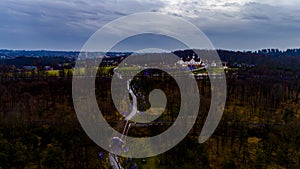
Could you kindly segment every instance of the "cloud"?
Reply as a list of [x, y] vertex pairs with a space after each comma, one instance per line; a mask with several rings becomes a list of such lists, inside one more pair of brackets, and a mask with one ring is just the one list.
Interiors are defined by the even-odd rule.
[[159, 7], [159, 4], [153, 4], [152, 2], [144, 3], [137, 1], [130, 1], [108, 0], [103, 1], [81, 0], [70, 1], [54, 0], [5, 0], [0, 7], [0, 20], [1, 24], [0, 29], [0, 35], [2, 39], [0, 42], [0, 48], [31, 48], [36, 49], [40, 48], [59, 49], [75, 49], [79, 50], [86, 40], [98, 29], [105, 24], [121, 16], [153, 9], [154, 10]]
[[153, 11], [177, 16], [188, 20], [192, 22], [203, 30], [213, 42], [217, 48], [242, 49], [252, 49], [270, 46], [283, 48], [288, 47], [296, 47], [300, 42], [300, 0], [267, 0], [263, 1], [255, 0], [213, 0], [209, 1], [205, 0], [130, 0], [126, 1], [118, 0], [103, 0], [99, 1], [87, 0], [76, 0], [72, 1], [54, 0], [4, 0], [0, 7], [0, 48], [61, 49], [80, 49], [86, 40], [98, 29], [105, 24], [117, 18], [138, 12], [148, 12]]
[[197, 1], [200, 3], [185, 3], [187, 2], [191, 2], [186, 0], [185, 2], [180, 1], [178, 4], [174, 4], [160, 10], [162, 12], [176, 15], [176, 10], [183, 17], [191, 21], [202, 29], [214, 43], [217, 48], [240, 49], [255, 49], [267, 47], [289, 48], [290, 47], [299, 47], [300, 37], [300, 20], [298, 19], [300, 14], [300, 1], [287, 3], [280, 1], [271, 0], [262, 2], [254, 0], [250, 1], [246, 0], [240, 1], [231, 0], [223, 1], [213, 0], [215, 1]]

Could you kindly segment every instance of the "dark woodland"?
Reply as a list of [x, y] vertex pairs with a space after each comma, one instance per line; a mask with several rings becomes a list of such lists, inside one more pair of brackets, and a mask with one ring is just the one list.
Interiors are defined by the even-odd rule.
[[[221, 59], [230, 68], [226, 71], [227, 91], [227, 101], [222, 119], [217, 129], [209, 140], [202, 144], [198, 144], [198, 137], [207, 115], [210, 105], [210, 82], [208, 77], [197, 79], [199, 91], [201, 96], [199, 114], [196, 123], [186, 138], [177, 146], [163, 154], [145, 159], [130, 159], [140, 168], [195, 168], [212, 169], [217, 168], [230, 169], [239, 168], [252, 169], [299, 168], [300, 162], [300, 49], [291, 49], [284, 51], [273, 49], [266, 49], [257, 51], [231, 51], [221, 50], [217, 51]], [[109, 168], [108, 153], [95, 144], [84, 132], [77, 119], [72, 100], [72, 70], [79, 52], [24, 51], [0, 50], [0, 169], [23, 169], [27, 168], [46, 169], [86, 169]], [[122, 116], [115, 110], [110, 91], [111, 79], [113, 74], [112, 69], [125, 57], [132, 53], [110, 53], [98, 73], [96, 84], [102, 84], [95, 90], [99, 106], [103, 111], [104, 118], [116, 129], [123, 125], [118, 121]], [[162, 74], [163, 78], [157, 80], [141, 76], [140, 80], [146, 93], [155, 86], [163, 89], [166, 95], [173, 94], [168, 100], [168, 104], [162, 118], [173, 122], [179, 109], [177, 105], [179, 93], [171, 77]], [[141, 128], [135, 127], [128, 134], [137, 136], [144, 135], [155, 135], [162, 132], [168, 128], [167, 124], [161, 128], [149, 127]], [[172, 52], [185, 61], [193, 54], [192, 50]], [[126, 164], [126, 159], [121, 158], [122, 162]], [[51, 70], [59, 74], [50, 74]], [[99, 152], [103, 153], [103, 157], [99, 157]], [[148, 106], [145, 102], [144, 109]]]

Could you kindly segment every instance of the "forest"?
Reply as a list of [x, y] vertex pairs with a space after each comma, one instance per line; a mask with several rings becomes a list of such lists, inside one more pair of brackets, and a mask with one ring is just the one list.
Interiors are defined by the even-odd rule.
[[[221, 168], [225, 169], [244, 168], [270, 169], [274, 168], [300, 168], [300, 106], [299, 102], [300, 92], [300, 56], [292, 54], [300, 51], [292, 50], [284, 52], [270, 49], [256, 52], [236, 52], [220, 50], [218, 52], [222, 61], [235, 68], [226, 73], [227, 89], [227, 101], [222, 119], [217, 129], [209, 140], [202, 144], [198, 144], [198, 137], [207, 115], [210, 105], [211, 91], [209, 78], [197, 79], [200, 97], [199, 115], [195, 124], [186, 138], [179, 143], [176, 147], [160, 155], [143, 159], [132, 159], [120, 158], [121, 163], [128, 167], [133, 163], [139, 168], [202, 168], [207, 169]], [[79, 123], [73, 106], [72, 95], [72, 76], [64, 73], [57, 77], [53, 76], [46, 76], [36, 73], [33, 79], [15, 74], [7, 75], [14, 70], [11, 65], [6, 65], [3, 61], [0, 70], [1, 77], [0, 82], [0, 169], [7, 169], [14, 168], [18, 169], [29, 168], [46, 169], [50, 168], [65, 169], [86, 169], [109, 168], [108, 153], [95, 144], [85, 133]], [[179, 94], [171, 77], [165, 75], [160, 78], [152, 79], [147, 76], [140, 75], [141, 84], [145, 90], [144, 93], [148, 93], [155, 86], [162, 89], [168, 96], [168, 103], [162, 118], [167, 120], [174, 121], [178, 112], [177, 99]], [[104, 72], [105, 76], [96, 77], [96, 84], [101, 84], [95, 90], [99, 107], [103, 110], [103, 115], [112, 126], [118, 130], [124, 124], [118, 119], [122, 117], [120, 113], [116, 112], [110, 91], [112, 73]], [[147, 127], [143, 128], [134, 127], [128, 135], [139, 136], [141, 132], [145, 135], [155, 135], [166, 130], [169, 126], [164, 126], [160, 128]], [[188, 51], [173, 52], [180, 57], [188, 56]], [[242, 65], [255, 65], [250, 67]], [[145, 102], [144, 109], [148, 106]], [[55, 62], [66, 62], [56, 60]]]

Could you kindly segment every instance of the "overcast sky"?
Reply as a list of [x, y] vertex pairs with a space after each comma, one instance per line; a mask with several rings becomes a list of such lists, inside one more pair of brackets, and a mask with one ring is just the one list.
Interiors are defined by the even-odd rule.
[[216, 48], [239, 50], [254, 50], [264, 48], [278, 48], [283, 49], [300, 47], [300, 0], [202, 0], [97, 0], [75, 0], [71, 1], [55, 0], [0, 0], [0, 49], [39, 49], [62, 50], [80, 50], [88, 38], [103, 25], [111, 21], [120, 17], [138, 12], [157, 12], [165, 14], [179, 16], [191, 22], [200, 28], [208, 37], [212, 42]]

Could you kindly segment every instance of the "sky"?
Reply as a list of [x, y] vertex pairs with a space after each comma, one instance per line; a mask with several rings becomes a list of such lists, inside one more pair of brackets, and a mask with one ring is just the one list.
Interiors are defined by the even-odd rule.
[[205, 33], [217, 49], [244, 50], [254, 50], [266, 48], [277, 48], [281, 49], [294, 48], [300, 48], [300, 0], [195, 0], [92, 0], [75, 0], [71, 1], [57, 0], [0, 0], [0, 49], [28, 49], [65, 50], [80, 50], [91, 35], [100, 28], [106, 24], [120, 17], [139, 12], [155, 12], [179, 17], [187, 20], [194, 24]]

